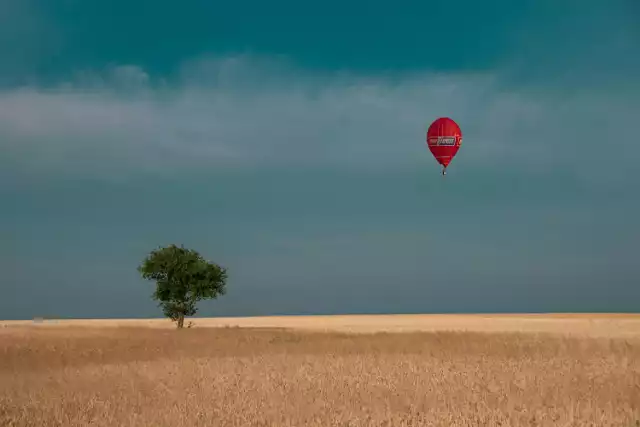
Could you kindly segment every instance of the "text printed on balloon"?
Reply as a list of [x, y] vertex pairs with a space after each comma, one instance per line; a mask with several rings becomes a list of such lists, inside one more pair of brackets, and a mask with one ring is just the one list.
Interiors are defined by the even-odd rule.
[[429, 140], [429, 144], [433, 145], [444, 146], [455, 146], [456, 142], [456, 138], [454, 137], [444, 137], [440, 136], [436, 138], [430, 138]]

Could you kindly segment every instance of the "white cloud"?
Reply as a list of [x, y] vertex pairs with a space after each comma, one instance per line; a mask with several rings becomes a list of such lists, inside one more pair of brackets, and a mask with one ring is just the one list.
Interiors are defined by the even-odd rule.
[[500, 84], [500, 73], [479, 75], [417, 73], [392, 78], [349, 75], [316, 75], [299, 71], [285, 62], [244, 57], [202, 60], [186, 64], [177, 82], [157, 81], [145, 71], [133, 65], [115, 67], [102, 73], [79, 73], [74, 80], [52, 88], [29, 87], [0, 92], [0, 147], [17, 168], [33, 172], [83, 173], [100, 176], [143, 171], [166, 173], [220, 167], [296, 165], [300, 166], [329, 165], [346, 167], [395, 168], [425, 162], [435, 167], [423, 140], [429, 122], [439, 116], [452, 116], [461, 124], [465, 138], [460, 157], [454, 162], [473, 168], [507, 167], [543, 171], [547, 168], [565, 168], [573, 174], [587, 177], [597, 167], [610, 168], [617, 164], [621, 180], [635, 165], [632, 160], [639, 154], [634, 142], [634, 118], [640, 117], [640, 98], [596, 90], [561, 94], [508, 90]]

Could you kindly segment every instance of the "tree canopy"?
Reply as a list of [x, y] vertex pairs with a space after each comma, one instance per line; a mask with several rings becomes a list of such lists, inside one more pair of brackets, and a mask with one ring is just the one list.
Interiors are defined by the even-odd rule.
[[196, 251], [172, 244], [166, 247], [154, 250], [146, 257], [138, 269], [144, 279], [156, 281], [156, 289], [153, 295], [154, 300], [159, 301], [159, 305], [163, 310], [164, 315], [176, 322], [178, 328], [183, 328], [185, 317], [192, 316], [197, 313], [196, 302], [207, 299], [214, 299], [226, 293], [226, 285], [227, 273], [226, 269], [215, 263], [207, 261]]

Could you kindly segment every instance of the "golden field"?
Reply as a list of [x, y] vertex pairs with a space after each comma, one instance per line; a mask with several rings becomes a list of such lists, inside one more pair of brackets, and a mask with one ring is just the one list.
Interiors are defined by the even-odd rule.
[[0, 322], [0, 426], [426, 426], [635, 426], [640, 417], [640, 315], [455, 315], [399, 316], [332, 316], [196, 319], [194, 329], [174, 330], [167, 320], [96, 321], [84, 320], [34, 324], [30, 322]]
[[[391, 332], [434, 332], [439, 331], [555, 333], [582, 337], [627, 338], [640, 337], [640, 314], [615, 313], [585, 314], [550, 313], [550, 314], [443, 314], [428, 315], [422, 314], [406, 315], [335, 315], [240, 317], [197, 318], [192, 320], [199, 328], [204, 327], [281, 328], [311, 331], [362, 333]], [[46, 321], [38, 326], [120, 327], [173, 328], [173, 324], [167, 319], [158, 318], [154, 319], [81, 319]], [[0, 327], [5, 326], [33, 325], [34, 321], [0, 321]]]

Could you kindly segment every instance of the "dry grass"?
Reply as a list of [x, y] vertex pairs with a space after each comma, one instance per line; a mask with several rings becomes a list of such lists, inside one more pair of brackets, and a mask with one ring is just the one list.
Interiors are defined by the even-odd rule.
[[[194, 320], [198, 327], [214, 327], [237, 326], [247, 328], [281, 328], [316, 331], [349, 332], [349, 333], [443, 331], [555, 333], [585, 337], [625, 338], [640, 337], [640, 314], [569, 314], [507, 314], [475, 315], [471, 314], [431, 315], [418, 314], [414, 315], [344, 315], [322, 316], [286, 316], [215, 318], [199, 318]], [[91, 327], [120, 326], [162, 328], [173, 328], [172, 323], [165, 319], [72, 319], [41, 323], [40, 327], [74, 326]], [[0, 326], [8, 327], [30, 325], [32, 321], [0, 321]]]
[[640, 417], [640, 342], [637, 338], [602, 339], [530, 334], [491, 334], [467, 332], [348, 334], [230, 328], [198, 328], [179, 331], [155, 328], [105, 327], [100, 328], [15, 326], [0, 329], [0, 426], [340, 426], [373, 425], [384, 426], [633, 426]]

